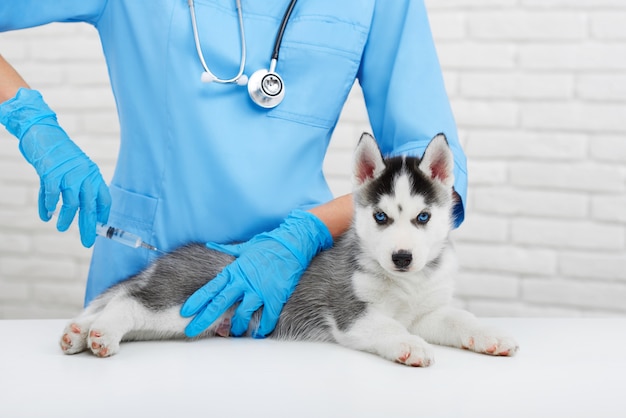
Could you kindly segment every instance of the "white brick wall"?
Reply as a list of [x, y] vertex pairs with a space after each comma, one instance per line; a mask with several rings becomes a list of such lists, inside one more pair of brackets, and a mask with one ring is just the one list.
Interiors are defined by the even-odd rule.
[[[426, 0], [449, 94], [469, 161], [470, 189], [466, 222], [454, 235], [461, 268], [458, 280], [458, 303], [480, 315], [561, 316], [626, 315], [626, 24], [625, 0]], [[67, 317], [80, 309], [90, 251], [81, 247], [75, 226], [64, 235], [38, 220], [36, 204], [38, 181], [33, 171], [21, 158], [14, 139], [4, 132], [0, 133], [0, 318], [23, 317]], [[34, 87], [41, 90], [73, 138], [101, 167], [106, 179], [110, 178], [117, 151], [117, 120], [96, 32], [86, 25], [57, 25], [0, 35], [0, 51]], [[347, 167], [355, 141], [368, 124], [359, 88], [355, 88], [346, 106], [324, 168], [337, 195], [351, 190]]]
[[430, 0], [427, 4], [450, 95], [469, 160], [470, 194], [467, 223], [454, 234], [462, 269], [457, 292], [461, 302], [479, 315], [626, 315], [626, 198], [626, 19], [626, 2], [619, 0], [534, 0], [490, 1]]

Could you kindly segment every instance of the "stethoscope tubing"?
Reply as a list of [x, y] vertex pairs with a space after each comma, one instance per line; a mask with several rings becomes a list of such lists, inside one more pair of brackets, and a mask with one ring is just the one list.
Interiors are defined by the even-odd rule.
[[190, 9], [192, 27], [193, 31], [195, 44], [198, 56], [200, 60], [205, 72], [212, 76], [212, 81], [215, 82], [224, 84], [235, 83], [241, 78], [244, 73], [247, 55], [245, 37], [245, 33], [243, 21], [243, 14], [241, 4], [241, 0], [236, 0], [236, 5], [239, 23], [239, 30], [241, 42], [241, 50], [240, 67], [236, 76], [228, 79], [221, 79], [211, 72], [205, 60], [202, 50], [198, 30], [194, 4], [194, 0], [188, 0], [188, 4]]
[[272, 55], [272, 59], [277, 61], [278, 59], [280, 47], [282, 43], [282, 39], [288, 22], [297, 0], [291, 0], [286, 11], [283, 16], [275, 41]]
[[203, 54], [200, 42], [194, 4], [194, 0], [188, 0], [191, 20], [196, 50], [204, 71], [201, 78], [202, 82], [215, 82], [224, 84], [233, 83], [240, 85], [247, 85], [250, 97], [258, 105], [265, 108], [272, 108], [281, 103], [284, 96], [284, 82], [276, 70], [282, 39], [291, 15], [297, 0], [291, 0], [284, 14], [276, 36], [270, 62], [269, 70], [259, 70], [252, 74], [250, 79], [244, 74], [247, 56], [246, 43], [241, 0], [236, 0], [241, 42], [241, 50], [240, 67], [236, 76], [228, 79], [222, 79], [216, 76], [210, 71]]

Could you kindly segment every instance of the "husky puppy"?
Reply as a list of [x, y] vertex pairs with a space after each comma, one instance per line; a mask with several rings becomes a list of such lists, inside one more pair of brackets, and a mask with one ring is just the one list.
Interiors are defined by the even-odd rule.
[[[413, 157], [396, 157], [384, 159], [373, 137], [364, 133], [356, 149], [353, 172], [355, 209], [352, 227], [330, 249], [319, 254], [312, 262], [283, 309], [271, 339], [325, 341], [376, 354], [386, 359], [412, 366], [429, 366], [433, 361], [432, 344], [451, 346], [497, 356], [513, 356], [518, 348], [516, 341], [504, 332], [482, 325], [471, 313], [451, 307], [455, 261], [448, 239], [452, 223], [453, 191], [453, 158], [445, 137], [440, 134], [432, 140], [421, 159]], [[67, 325], [60, 340], [62, 350], [69, 355], [89, 349], [97, 356], [106, 357], [118, 352], [121, 341], [155, 339], [184, 338], [184, 328], [191, 319], [181, 317], [179, 311], [185, 300], [232, 261], [232, 257], [207, 248], [202, 244], [188, 244], [158, 259], [144, 271], [112, 287], [96, 299], [76, 318]], [[233, 307], [200, 336], [228, 335]], [[258, 311], [250, 323], [248, 335], [256, 328], [260, 316]]]

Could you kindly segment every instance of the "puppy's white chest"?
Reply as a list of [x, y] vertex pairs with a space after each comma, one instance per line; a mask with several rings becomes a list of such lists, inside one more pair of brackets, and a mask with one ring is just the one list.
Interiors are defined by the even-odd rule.
[[366, 273], [358, 272], [353, 279], [357, 296], [368, 303], [372, 309], [375, 309], [393, 318], [407, 326], [417, 318], [431, 310], [434, 304], [439, 305], [432, 299], [434, 295], [426, 278], [424, 283], [420, 283], [417, 277], [408, 278], [405, 283], [382, 277], [374, 277]]

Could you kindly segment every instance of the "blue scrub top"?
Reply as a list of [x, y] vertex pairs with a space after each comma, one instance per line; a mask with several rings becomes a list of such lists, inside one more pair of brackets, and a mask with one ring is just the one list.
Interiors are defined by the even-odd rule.
[[[301, 0], [296, 5], [285, 32], [276, 69], [285, 81], [285, 99], [278, 107], [269, 110], [258, 107], [250, 99], [244, 86], [200, 83], [202, 67], [196, 52], [187, 0], [8, 0], [0, 2], [0, 32], [57, 22], [88, 22], [98, 29], [120, 120], [121, 141], [117, 167], [110, 186], [113, 203], [108, 223], [138, 235], [160, 249], [170, 250], [189, 241], [243, 242], [259, 232], [274, 229], [292, 209], [313, 207], [333, 199], [322, 171], [324, 156], [340, 112], [355, 80], [362, 86], [372, 130], [384, 154], [422, 154], [430, 139], [440, 132], [445, 132], [455, 157], [455, 188], [465, 203], [466, 189], [466, 163], [445, 89], [423, 2], [415, 0]], [[240, 39], [235, 0], [195, 0], [201, 47], [210, 70], [219, 77], [229, 78], [236, 74], [240, 63]], [[262, 1], [246, 0], [242, 1], [247, 48], [246, 75], [268, 67], [276, 34], [289, 0]], [[99, 237], [95, 244], [86, 293], [86, 303], [113, 284], [141, 270], [157, 255], [147, 250], [129, 248]], [[461, 205], [456, 223], [464, 216]]]

